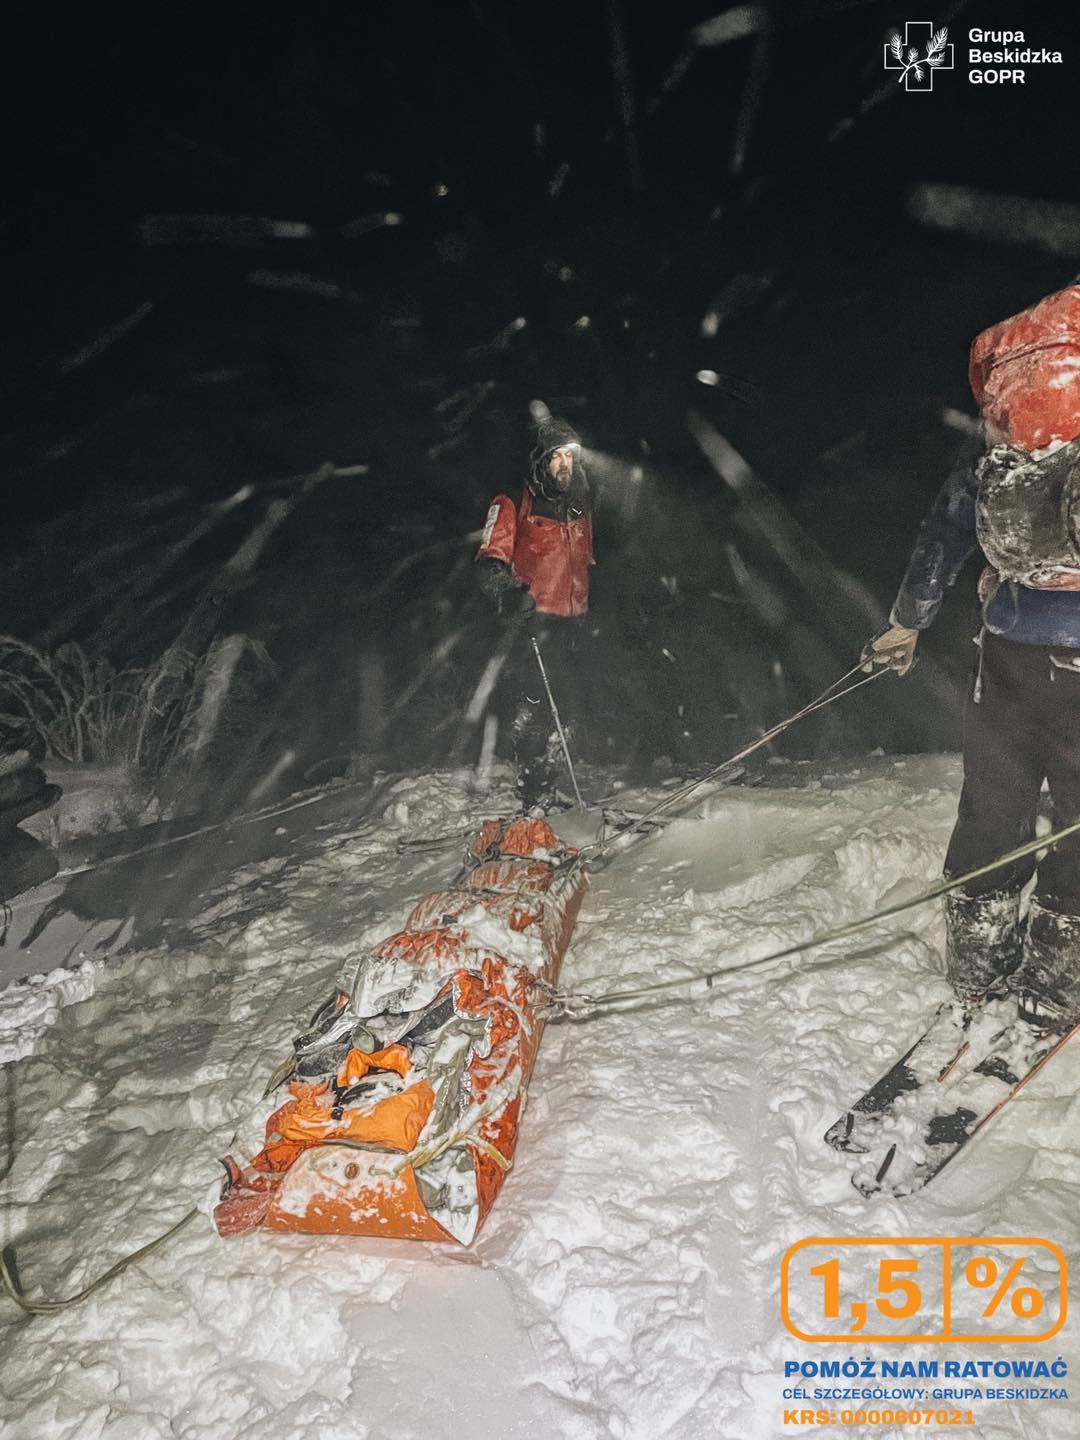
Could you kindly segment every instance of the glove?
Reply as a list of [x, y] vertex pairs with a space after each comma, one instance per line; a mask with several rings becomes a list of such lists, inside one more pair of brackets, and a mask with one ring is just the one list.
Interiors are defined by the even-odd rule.
[[919, 631], [895, 624], [870, 641], [862, 650], [863, 671], [870, 674], [876, 666], [887, 666], [903, 676], [911, 669], [915, 660], [915, 651], [919, 636]]
[[499, 601], [505, 592], [516, 587], [518, 583], [514, 578], [508, 565], [495, 557], [483, 556], [476, 561], [476, 574], [477, 582], [483, 594], [490, 600]]

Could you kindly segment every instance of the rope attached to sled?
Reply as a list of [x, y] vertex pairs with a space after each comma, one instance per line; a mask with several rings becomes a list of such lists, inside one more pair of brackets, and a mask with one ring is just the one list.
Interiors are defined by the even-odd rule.
[[[1052, 833], [1032, 840], [975, 869], [944, 880], [918, 895], [881, 908], [873, 913], [755, 959], [695, 975], [687, 975], [632, 989], [606, 992], [597, 996], [582, 992], [561, 991], [547, 986], [536, 988], [547, 999], [541, 1010], [547, 1020], [589, 1020], [611, 1009], [636, 1009], [641, 1007], [626, 1002], [644, 1000], [688, 987], [702, 987], [702, 992], [713, 989], [714, 982], [720, 978], [745, 972], [847, 938], [888, 918], [923, 905], [1039, 851], [1050, 848], [1080, 831], [1080, 820]], [[671, 1002], [693, 999], [693, 992], [686, 995], [671, 995]]]
[[[58, 1312], [82, 1302], [130, 1267], [163, 1247], [184, 1229], [201, 1211], [195, 1206], [165, 1231], [141, 1247], [123, 1257], [80, 1291], [70, 1296], [55, 1300], [46, 1298], [29, 1300], [16, 1284], [8, 1263], [8, 1249], [0, 1250], [0, 1283], [10, 1299], [28, 1315]], [[226, 1148], [231, 1149], [238, 1139], [241, 1131], [238, 1126]]]
[[[7, 1252], [0, 1252], [0, 1284], [10, 1299], [28, 1316], [58, 1312], [82, 1302], [130, 1267], [163, 1247], [184, 1229], [201, 1211], [197, 1207], [190, 1210], [165, 1232], [115, 1263], [92, 1282], [76, 1293], [60, 1299], [28, 1299], [18, 1286], [9, 1265]], [[416, 1171], [431, 1163], [453, 1146], [467, 1143], [485, 1155], [505, 1173], [514, 1163], [498, 1147], [475, 1132], [496, 1107], [499, 1097], [492, 1097], [471, 1114], [465, 1124], [439, 1139], [434, 1139], [397, 1158], [392, 1168], [378, 1173], [397, 1177], [407, 1168]], [[547, 861], [554, 876], [553, 890], [557, 891], [569, 883], [583, 862], [575, 853], [566, 866]], [[264, 1099], [291, 1075], [295, 1067], [296, 1054], [289, 1054], [273, 1072], [263, 1093]], [[370, 1144], [343, 1137], [326, 1137], [320, 1145], [370, 1151]], [[239, 1138], [239, 1127], [225, 1148], [230, 1151]], [[351, 993], [356, 981], [355, 975], [346, 990]]]
[[[189, 831], [168, 836], [137, 848], [58, 870], [49, 883], [64, 883], [77, 877], [115, 867], [147, 855], [189, 842], [218, 831], [260, 823], [334, 798], [348, 791], [367, 787], [372, 789], [371, 805], [378, 800], [393, 777], [373, 786], [370, 779], [347, 781], [329, 788], [306, 792], [251, 812], [241, 812], [207, 823]], [[14, 905], [4, 905], [6, 923], [0, 936], [0, 946], [5, 943], [12, 912], [31, 908], [37, 903], [32, 890], [18, 897]]]
[[601, 857], [625, 834], [638, 830], [656, 816], [681, 804], [702, 787], [715, 781], [758, 750], [765, 746], [799, 721], [846, 697], [892, 671], [882, 666], [860, 679], [854, 679], [865, 666], [861, 660], [816, 697], [786, 719], [777, 723], [752, 742], [700, 777], [683, 785], [655, 804], [641, 815], [614, 830], [610, 835], [582, 849], [582, 855], [591, 860]]
[[[1009, 854], [988, 866], [950, 882], [914, 900], [893, 906], [822, 936], [743, 965], [637, 989], [594, 996], [561, 991], [538, 981], [534, 991], [541, 996], [540, 1019], [586, 1019], [624, 1002], [698, 983], [710, 989], [714, 978], [788, 956], [843, 937], [875, 921], [918, 904], [1080, 830], [1078, 824]], [[862, 667], [861, 661], [805, 706], [703, 776], [677, 789], [641, 816], [554, 866], [556, 891], [564, 887], [591, 855], [602, 856], [623, 834], [637, 830], [651, 818], [678, 805], [703, 786], [721, 776], [799, 721], [889, 672], [882, 668], [861, 679], [854, 678]], [[57, 1312], [82, 1302], [133, 1265], [165, 1246], [201, 1212], [194, 1207], [162, 1234], [120, 1260], [77, 1293], [60, 1299], [28, 1299], [16, 1284], [5, 1253], [0, 1253], [0, 1282], [9, 1298], [29, 1316]], [[249, 823], [310, 805], [348, 786], [207, 825], [182, 836], [173, 836], [137, 851], [111, 857], [67, 871], [57, 877], [62, 879], [134, 858], [139, 854], [173, 845], [231, 824]], [[418, 1148], [402, 1157], [392, 1173], [429, 1164], [451, 1146], [469, 1141], [505, 1170], [513, 1163], [489, 1142], [474, 1134], [485, 1113], [483, 1106], [466, 1126], [435, 1143]], [[558, 715], [538, 647], [534, 646], [556, 722]], [[267, 1088], [285, 1077], [295, 1058], [287, 1057]], [[561, 724], [560, 733], [578, 800], [582, 804]], [[323, 1142], [349, 1146], [348, 1139]]]
[[0, 1281], [9, 1298], [26, 1313], [32, 1315], [61, 1311], [86, 1299], [129, 1267], [162, 1247], [185, 1228], [200, 1211], [194, 1207], [169, 1229], [137, 1250], [124, 1257], [78, 1293], [58, 1300], [30, 1300], [18, 1289], [9, 1268], [6, 1253], [0, 1254]]

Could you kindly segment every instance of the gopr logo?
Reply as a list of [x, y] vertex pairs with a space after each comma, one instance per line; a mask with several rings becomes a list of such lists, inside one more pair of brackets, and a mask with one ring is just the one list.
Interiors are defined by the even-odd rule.
[[954, 69], [954, 46], [948, 42], [948, 27], [937, 28], [930, 21], [906, 22], [903, 39], [897, 32], [884, 47], [884, 65], [886, 70], [898, 72], [897, 79], [908, 92], [932, 92], [935, 70], [950, 70]]

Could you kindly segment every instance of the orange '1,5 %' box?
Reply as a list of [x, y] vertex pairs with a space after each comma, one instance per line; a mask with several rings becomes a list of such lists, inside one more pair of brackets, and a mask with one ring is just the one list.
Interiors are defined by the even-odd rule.
[[786, 1329], [799, 1340], [815, 1342], [945, 1342], [966, 1341], [1028, 1343], [1048, 1340], [1060, 1331], [1067, 1317], [1067, 1259], [1057, 1244], [1039, 1237], [884, 1237], [811, 1237], [795, 1243], [785, 1252], [781, 1264], [781, 1314]]

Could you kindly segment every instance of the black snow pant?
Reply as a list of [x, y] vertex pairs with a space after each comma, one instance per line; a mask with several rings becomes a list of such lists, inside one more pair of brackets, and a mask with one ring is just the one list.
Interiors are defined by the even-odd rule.
[[[1018, 643], [984, 632], [976, 681], [965, 712], [963, 760], [964, 780], [958, 815], [946, 858], [945, 875], [950, 878], [976, 868], [1034, 838], [1038, 800], [1044, 779], [1048, 782], [1055, 829], [1080, 819], [1080, 651]], [[1073, 836], [1053, 848], [1039, 863], [1034, 900], [1047, 910], [1080, 915], [1080, 836]], [[965, 895], [1018, 894], [1037, 868], [1035, 854], [966, 885]]]
[[514, 759], [517, 769], [517, 790], [523, 810], [539, 805], [548, 808], [556, 801], [558, 786], [570, 787], [570, 780], [532, 641], [537, 642], [568, 741], [572, 734], [581, 686], [582, 619], [534, 615], [521, 635], [515, 652], [512, 676], [515, 709], [512, 725]]

